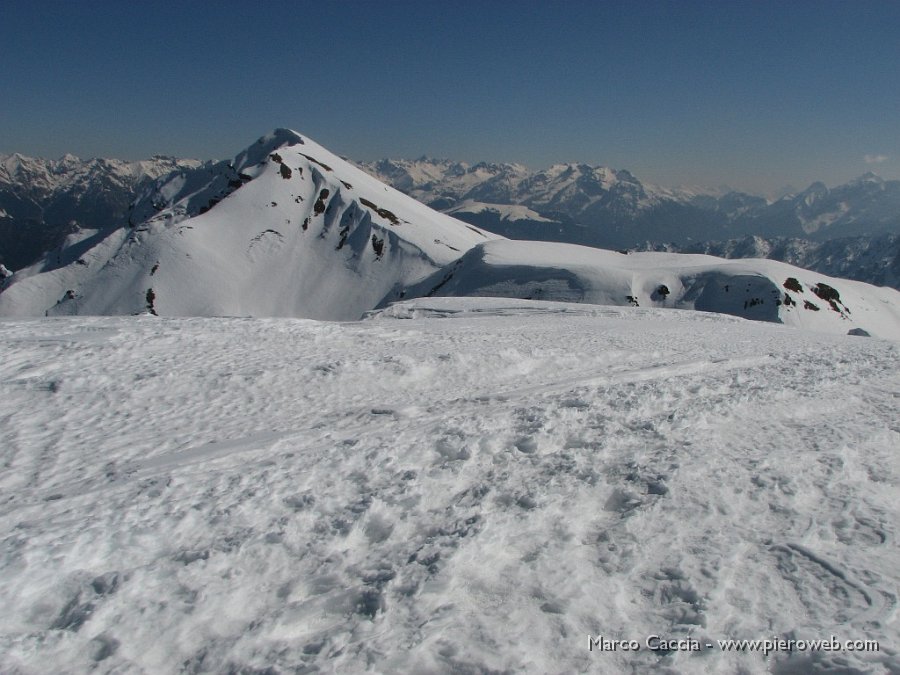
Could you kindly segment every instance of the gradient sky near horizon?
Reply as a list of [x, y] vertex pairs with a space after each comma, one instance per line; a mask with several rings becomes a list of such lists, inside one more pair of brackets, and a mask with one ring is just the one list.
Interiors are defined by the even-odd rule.
[[697, 184], [771, 193], [787, 185], [800, 189], [817, 179], [833, 186], [871, 170], [887, 178], [900, 178], [900, 1], [671, 1], [597, 2], [407, 1], [232, 2], [1, 0], [0, 5], [0, 152], [57, 158], [65, 153], [135, 159], [157, 154], [204, 158], [229, 158], [273, 127], [290, 127], [353, 159], [432, 156], [468, 161], [517, 161], [536, 169], [557, 162], [577, 161], [628, 169], [643, 180], [664, 185]]

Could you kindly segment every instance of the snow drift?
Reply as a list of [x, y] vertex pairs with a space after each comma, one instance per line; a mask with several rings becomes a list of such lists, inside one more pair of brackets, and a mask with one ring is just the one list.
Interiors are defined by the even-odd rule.
[[884, 338], [900, 339], [900, 293], [893, 289], [874, 287], [865, 283], [833, 278], [775, 261], [756, 259], [727, 260], [710, 256], [647, 252], [627, 254], [561, 243], [496, 240], [476, 246], [458, 260], [419, 283], [403, 291], [406, 297], [435, 296], [488, 296], [587, 303], [702, 310], [832, 333], [862, 332]]

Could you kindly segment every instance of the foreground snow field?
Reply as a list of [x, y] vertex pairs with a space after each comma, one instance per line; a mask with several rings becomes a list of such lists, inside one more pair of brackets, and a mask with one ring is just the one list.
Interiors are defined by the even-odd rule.
[[[0, 606], [0, 670], [6, 673], [128, 672], [545, 673], [900, 673], [898, 614], [900, 439], [898, 343], [873, 339], [825, 335], [718, 315], [683, 311], [502, 300], [438, 298], [401, 303], [353, 324], [304, 320], [126, 317], [3, 320], [0, 324]], [[879, 652], [732, 653], [704, 646], [727, 638], [826, 638], [879, 640]], [[648, 650], [649, 635], [700, 640], [701, 652]], [[638, 652], [590, 652], [588, 635], [641, 642]]]

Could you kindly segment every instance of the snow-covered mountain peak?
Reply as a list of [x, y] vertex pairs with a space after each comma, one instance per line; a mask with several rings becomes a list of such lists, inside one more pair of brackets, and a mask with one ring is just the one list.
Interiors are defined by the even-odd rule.
[[394, 290], [424, 278], [492, 235], [432, 210], [375, 179], [308, 138], [287, 129], [279, 129], [262, 137], [231, 160], [166, 175], [144, 190], [131, 208], [130, 225], [88, 240], [71, 241], [62, 250], [14, 276], [0, 296], [0, 314], [125, 314], [145, 311], [171, 315], [239, 315], [292, 316], [328, 319], [355, 319]]
[[[276, 129], [237, 154], [233, 160], [190, 167], [181, 165], [145, 187], [132, 205], [127, 226], [100, 232], [72, 233], [61, 248], [3, 282], [0, 314], [122, 314], [290, 316], [323, 319], [355, 319], [374, 307], [404, 298], [440, 294], [528, 297], [611, 305], [623, 304], [699, 309], [841, 333], [858, 328], [882, 337], [900, 337], [900, 301], [896, 292], [831, 279], [767, 261], [726, 261], [706, 256], [618, 253], [586, 247], [528, 241], [511, 242], [431, 209], [380, 181], [310, 139], [288, 129]], [[518, 222], [546, 232], [569, 225], [544, 215], [579, 209], [581, 213], [635, 214], [649, 211], [667, 198], [648, 189], [628, 171], [578, 164], [559, 164], [537, 175], [508, 164], [450, 165], [417, 160], [380, 163], [423, 191], [433, 189], [431, 175], [444, 182], [448, 212], [473, 215], [511, 227]], [[805, 211], [800, 200], [786, 203], [812, 229], [829, 225], [847, 209], [823, 186], [824, 198], [836, 202], [830, 210]], [[92, 159], [95, 170], [115, 174], [146, 170], [140, 164]], [[730, 209], [745, 207], [736, 196]]]
[[262, 162], [273, 152], [281, 148], [305, 144], [304, 139], [298, 132], [285, 128], [278, 128], [261, 137], [254, 143], [236, 156], [233, 165], [238, 171], [252, 164], [258, 164]]
[[277, 128], [259, 138], [257, 143], [262, 145], [271, 144], [276, 148], [288, 145], [304, 144], [305, 142], [303, 137], [300, 133], [288, 128]]

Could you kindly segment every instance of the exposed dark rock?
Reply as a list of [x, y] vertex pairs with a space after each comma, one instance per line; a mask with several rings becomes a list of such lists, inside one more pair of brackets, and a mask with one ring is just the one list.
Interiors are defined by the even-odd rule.
[[336, 247], [336, 251], [342, 249], [346, 242], [349, 234], [349, 226], [344, 226], [339, 232], [339, 242]]
[[820, 282], [820, 283], [812, 287], [812, 290], [817, 296], [826, 301], [840, 301], [840, 296], [838, 291], [832, 287]]
[[784, 282], [783, 286], [787, 289], [798, 293], [802, 293], [803, 291], [802, 285], [800, 283], [795, 277], [790, 277]]
[[312, 157], [302, 153], [299, 153], [309, 161], [321, 167], [329, 172], [333, 171], [331, 167], [319, 161]]
[[198, 215], [202, 215], [211, 209], [221, 201], [221, 198], [217, 197], [213, 197], [215, 198], [210, 199], [207, 204], [199, 209]]
[[388, 210], [383, 208], [379, 208], [376, 204], [364, 198], [360, 198], [360, 201], [363, 205], [372, 210], [381, 217], [390, 221], [394, 225], [399, 225], [400, 221], [395, 214]]
[[372, 236], [372, 246], [378, 260], [382, 257], [384, 250], [384, 239], [379, 239], [374, 233]]
[[652, 301], [657, 302], [665, 302], [666, 298], [670, 293], [670, 291], [666, 285], [661, 284], [651, 293], [650, 297]]
[[316, 201], [313, 208], [314, 215], [321, 215], [326, 209], [326, 203], [325, 201], [328, 197], [330, 193], [329, 189], [323, 188], [320, 192]]

